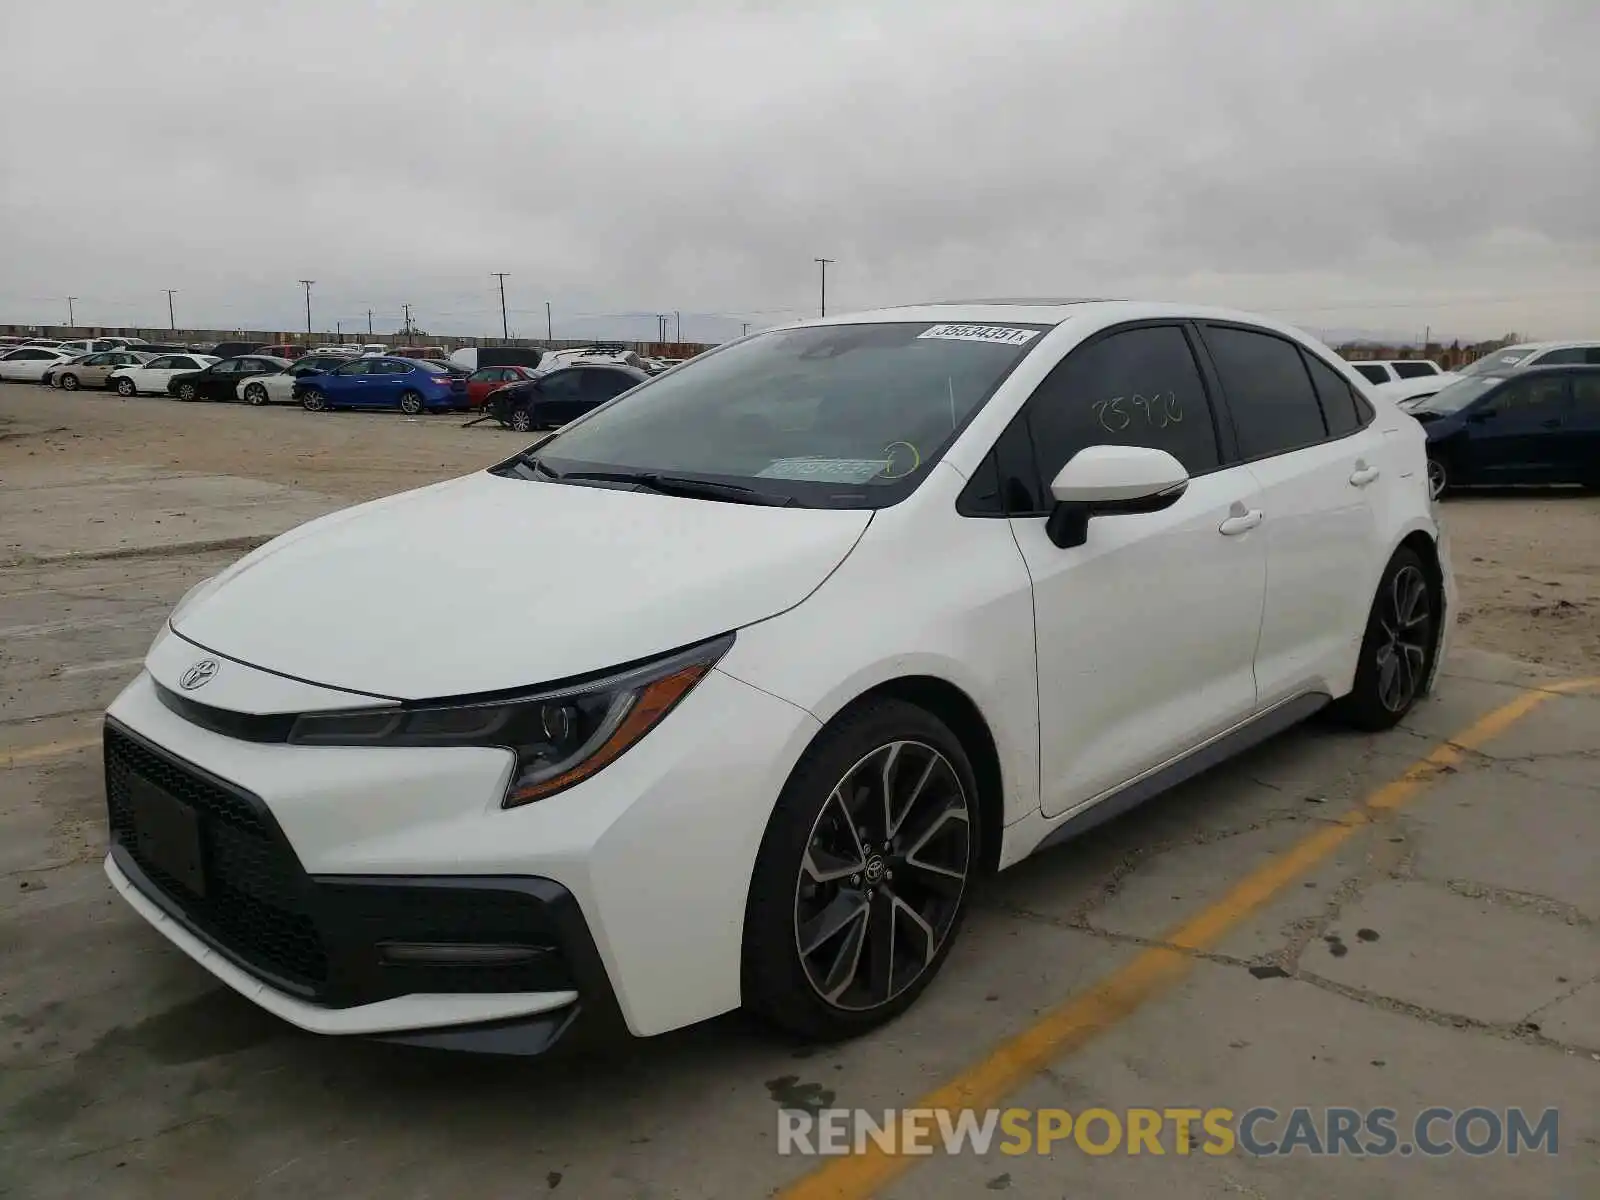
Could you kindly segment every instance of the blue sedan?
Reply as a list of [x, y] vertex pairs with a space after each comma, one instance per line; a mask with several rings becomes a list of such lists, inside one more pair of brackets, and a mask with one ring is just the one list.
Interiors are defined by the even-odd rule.
[[307, 373], [297, 381], [293, 394], [309, 412], [344, 408], [397, 409], [411, 416], [427, 411], [463, 407], [466, 402], [466, 382], [452, 375], [446, 367], [430, 361], [385, 357], [355, 359], [326, 372]]

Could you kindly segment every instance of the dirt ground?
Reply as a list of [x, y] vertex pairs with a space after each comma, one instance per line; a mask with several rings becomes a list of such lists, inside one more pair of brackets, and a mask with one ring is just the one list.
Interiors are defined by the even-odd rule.
[[[389, 414], [309, 414], [291, 406], [260, 409], [93, 395], [70, 397], [32, 386], [0, 384], [0, 484], [10, 472], [33, 473], [54, 459], [64, 466], [137, 464], [256, 479], [354, 502], [369, 499], [479, 469], [516, 450], [526, 439], [489, 423], [462, 429], [466, 416], [402, 418]], [[1503, 490], [1452, 497], [1443, 504], [1461, 593], [1459, 642], [1555, 669], [1600, 667], [1600, 497], [1572, 492]], [[93, 421], [79, 419], [86, 406], [92, 406]]]

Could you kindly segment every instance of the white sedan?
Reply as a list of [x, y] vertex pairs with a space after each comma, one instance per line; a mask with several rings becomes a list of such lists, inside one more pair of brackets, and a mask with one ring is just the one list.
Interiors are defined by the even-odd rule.
[[142, 366], [121, 368], [111, 373], [106, 384], [124, 397], [146, 394], [166, 395], [168, 381], [178, 374], [200, 370], [220, 360], [213, 356], [197, 354], [173, 354], [156, 357]]
[[[744, 338], [640, 384], [495, 468], [323, 517], [272, 541], [183, 596], [103, 726], [112, 882], [125, 901], [208, 972], [287, 1021], [323, 1033], [535, 1054], [585, 1023], [653, 1036], [743, 1005], [800, 1037], [828, 1041], [866, 1032], [908, 1007], [946, 961], [974, 884], [1324, 709], [1369, 732], [1394, 727], [1431, 688], [1455, 604], [1449, 556], [1427, 489], [1426, 434], [1317, 341], [1279, 322], [1235, 312], [1129, 302], [991, 302], [854, 313]], [[479, 610], [528, 612], [526, 635], [508, 639], [498, 621], [439, 622], [458, 608], [465, 580]]]
[[243, 379], [236, 385], [235, 394], [240, 401], [256, 406], [272, 403], [293, 403], [295, 385], [303, 376], [327, 372], [351, 360], [347, 356], [324, 353], [306, 355], [295, 361], [293, 365], [279, 373], [255, 375]]
[[70, 360], [76, 355], [49, 348], [34, 346], [25, 346], [11, 351], [0, 358], [0, 380], [38, 382], [51, 367]]

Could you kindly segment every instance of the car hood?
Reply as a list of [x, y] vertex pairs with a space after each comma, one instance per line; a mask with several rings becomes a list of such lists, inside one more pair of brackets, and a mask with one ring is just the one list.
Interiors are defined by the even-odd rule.
[[310, 682], [384, 697], [420, 699], [526, 687], [607, 669], [671, 650], [772, 616], [801, 602], [847, 556], [871, 520], [871, 511], [765, 507], [500, 477], [485, 472], [340, 511], [300, 527], [255, 550], [179, 605], [170, 622], [177, 633], [210, 652]]

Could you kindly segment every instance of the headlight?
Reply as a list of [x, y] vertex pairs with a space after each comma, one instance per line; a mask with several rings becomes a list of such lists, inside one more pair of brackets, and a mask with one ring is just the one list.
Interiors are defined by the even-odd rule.
[[587, 682], [517, 696], [302, 715], [295, 720], [288, 741], [307, 746], [505, 747], [516, 755], [516, 767], [502, 805], [514, 807], [553, 795], [597, 773], [636, 743], [671, 711], [733, 644], [732, 633], [660, 659]]

